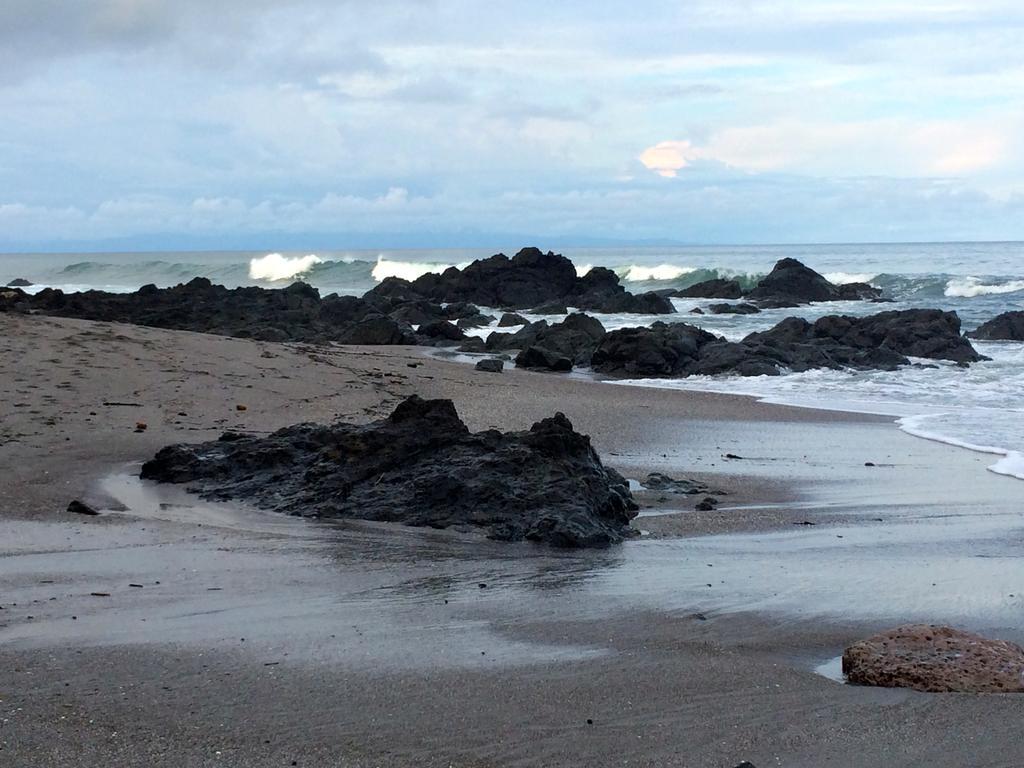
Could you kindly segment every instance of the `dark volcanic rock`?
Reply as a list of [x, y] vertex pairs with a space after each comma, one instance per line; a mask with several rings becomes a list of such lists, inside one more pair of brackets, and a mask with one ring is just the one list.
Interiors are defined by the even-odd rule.
[[805, 341], [828, 347], [831, 342], [865, 352], [879, 350], [906, 356], [948, 360], [961, 363], [977, 362], [986, 359], [975, 351], [967, 339], [962, 336], [959, 316], [955, 313], [936, 309], [910, 309], [899, 311], [888, 311], [864, 317], [832, 315], [821, 318], [812, 324], [790, 318], [768, 331], [748, 336], [745, 342], [755, 340], [765, 343], [780, 341]]
[[592, 356], [595, 371], [623, 377], [659, 377], [724, 374], [729, 373], [747, 376], [777, 375], [784, 370], [803, 371], [820, 368], [846, 368], [892, 370], [911, 363], [908, 357], [943, 359], [963, 364], [984, 360], [960, 333], [960, 322], [956, 313], [924, 309], [885, 312], [867, 317], [827, 316], [812, 323], [800, 318], [787, 318], [768, 331], [751, 334], [739, 342], [730, 342], [682, 324], [670, 325], [655, 323], [650, 329], [640, 328], [625, 329], [607, 334]]
[[858, 283], [841, 286], [834, 285], [821, 275], [795, 259], [787, 258], [778, 261], [771, 273], [761, 280], [756, 287], [746, 295], [746, 299], [777, 306], [839, 300], [872, 299], [881, 295], [881, 290], [866, 284]]
[[668, 324], [658, 321], [649, 328], [628, 328], [610, 332], [605, 336], [592, 355], [591, 364], [596, 372], [625, 377], [664, 377], [680, 375], [697, 359], [701, 347], [718, 339], [714, 335], [695, 327], [682, 323]]
[[417, 334], [424, 337], [431, 339], [451, 341], [459, 341], [465, 338], [465, 334], [461, 329], [451, 322], [442, 320], [422, 325], [417, 330]]
[[[59, 290], [45, 289], [32, 297], [15, 288], [0, 294], [0, 310], [34, 311], [52, 315], [218, 334], [266, 341], [389, 345], [418, 343], [409, 323], [429, 327], [421, 338], [432, 339], [440, 337], [452, 340], [462, 338], [461, 331], [445, 321], [446, 308], [414, 296], [407, 302], [397, 296], [405, 288], [396, 281], [385, 281], [388, 290], [368, 299], [333, 295], [321, 298], [317, 289], [303, 283], [296, 283], [282, 289], [243, 287], [230, 290], [200, 277], [187, 283], [163, 290], [148, 284], [134, 293], [118, 294], [95, 291], [67, 294]], [[444, 324], [437, 337], [429, 335], [438, 323]]]
[[451, 268], [440, 274], [426, 274], [409, 283], [383, 282], [372, 291], [406, 299], [420, 298], [438, 302], [470, 302], [491, 307], [519, 309], [535, 308], [539, 314], [564, 314], [568, 306], [599, 312], [638, 312], [654, 314], [670, 313], [674, 310], [669, 300], [655, 294], [634, 295], [625, 291], [612, 271], [598, 267], [579, 278], [571, 261], [552, 252], [544, 253], [535, 248], [525, 248], [510, 259], [503, 254], [475, 261], [462, 270]]
[[971, 338], [994, 341], [998, 340], [1015, 341], [1024, 341], [1024, 311], [1011, 311], [1002, 314], [988, 321], [975, 330], [966, 334]]
[[643, 486], [648, 490], [687, 495], [708, 494], [726, 495], [724, 491], [711, 488], [705, 484], [697, 481], [686, 479], [676, 479], [662, 473], [649, 473], [643, 481]]
[[567, 372], [573, 368], [572, 360], [562, 354], [539, 345], [531, 345], [522, 350], [517, 356], [515, 362], [518, 367], [544, 369], [556, 372]]
[[[525, 326], [514, 334], [497, 332], [490, 334], [486, 343], [487, 349], [496, 351], [518, 349], [524, 351], [532, 347], [539, 347], [542, 352], [534, 352], [517, 360], [517, 364], [524, 367], [551, 368], [552, 364], [562, 358], [567, 359], [571, 365], [588, 365], [593, 352], [605, 334], [604, 328], [599, 321], [583, 313], [574, 313], [567, 316], [562, 322], [553, 324], [542, 321]], [[563, 363], [557, 362], [556, 370], [566, 370]]]
[[524, 317], [516, 313], [506, 313], [501, 316], [498, 323], [498, 327], [504, 327], [525, 325], [529, 322]]
[[478, 313], [476, 314], [459, 318], [456, 323], [456, 326], [461, 329], [479, 328], [488, 326], [496, 319], [492, 316]]
[[23, 278], [16, 278], [7, 283], [7, 286], [12, 287], [29, 287], [33, 285], [33, 283]]
[[708, 306], [708, 310], [713, 314], [739, 314], [743, 315], [752, 314], [756, 314], [761, 311], [758, 307], [748, 303], [728, 304], [730, 303], [717, 303]]
[[929, 692], [997, 693], [1024, 692], [1024, 648], [1010, 642], [988, 639], [978, 635], [936, 625], [907, 625], [874, 636], [854, 644], [845, 650], [842, 659], [842, 670], [851, 684], [908, 688]]
[[495, 358], [488, 358], [477, 362], [475, 366], [476, 370], [484, 372], [497, 373], [502, 373], [504, 366], [503, 360]]
[[384, 316], [374, 316], [355, 323], [338, 333], [333, 340], [341, 344], [364, 345], [387, 345], [416, 344], [416, 339], [408, 326], [401, 325], [391, 318]]
[[742, 288], [738, 281], [720, 278], [716, 278], [698, 283], [683, 289], [675, 290], [672, 295], [683, 298], [695, 298], [738, 299], [743, 296]]
[[548, 315], [562, 315], [567, 314], [569, 310], [564, 301], [559, 300], [555, 300], [538, 306], [531, 309], [531, 314]]
[[264, 438], [227, 433], [220, 440], [196, 445], [174, 445], [163, 449], [142, 467], [142, 477], [162, 482], [183, 483], [206, 499], [240, 499], [277, 511], [309, 517], [365, 519], [434, 527], [480, 527], [492, 538], [509, 541], [532, 540], [567, 547], [599, 546], [619, 542], [636, 534], [629, 524], [637, 509], [623, 477], [602, 465], [588, 438], [576, 432], [562, 413], [538, 422], [527, 432], [505, 433], [494, 430], [471, 434], [447, 399], [425, 401], [414, 396], [401, 403], [389, 418], [365, 425], [333, 425], [300, 424], [282, 429]]

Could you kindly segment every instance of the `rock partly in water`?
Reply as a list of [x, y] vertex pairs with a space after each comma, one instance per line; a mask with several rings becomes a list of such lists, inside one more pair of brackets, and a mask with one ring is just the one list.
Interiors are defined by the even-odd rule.
[[725, 303], [716, 303], [708, 306], [708, 310], [713, 314], [735, 314], [744, 315], [761, 313], [761, 310], [757, 306], [747, 303], [739, 303], [735, 304]]
[[968, 333], [968, 337], [980, 340], [993, 341], [1024, 341], [1024, 311], [1017, 310], [1004, 313], [983, 324], [975, 330]]
[[567, 372], [572, 370], [572, 360], [560, 353], [543, 346], [534, 344], [525, 348], [516, 356], [515, 360], [517, 367], [548, 370], [554, 372]]
[[812, 323], [800, 318], [787, 318], [768, 331], [751, 334], [739, 342], [730, 342], [688, 325], [656, 323], [649, 328], [627, 328], [608, 333], [592, 355], [592, 366], [598, 372], [621, 377], [671, 377], [697, 375], [735, 374], [747, 376], [777, 375], [786, 370], [799, 372], [815, 369], [893, 370], [910, 363], [910, 357], [950, 360], [962, 364], [985, 360], [960, 333], [960, 320], [956, 313], [925, 309], [886, 312], [866, 317], [826, 316]]
[[16, 278], [7, 283], [7, 286], [12, 287], [29, 287], [33, 285], [33, 283], [23, 278]]
[[93, 291], [66, 294], [59, 290], [47, 288], [34, 295], [0, 296], [0, 308], [100, 321], [132, 323], [145, 326], [201, 332], [271, 341], [296, 341], [316, 343], [336, 342], [354, 344], [413, 344], [417, 342], [409, 324], [387, 316], [380, 305], [352, 296], [329, 296], [321, 299], [318, 290], [302, 282], [280, 289], [266, 289], [252, 286], [230, 289], [212, 284], [207, 278], [196, 278], [185, 284], [163, 289], [149, 284], [132, 293], [112, 293]]
[[504, 361], [497, 358], [489, 358], [478, 361], [475, 366], [476, 370], [484, 372], [497, 373], [502, 373], [504, 366]]
[[836, 285], [830, 282], [823, 276], [795, 259], [787, 258], [778, 261], [771, 273], [764, 278], [746, 295], [747, 299], [774, 306], [787, 306], [817, 302], [843, 300], [869, 300], [881, 296], [881, 290], [864, 283], [853, 283], [842, 285]]
[[569, 306], [600, 312], [627, 312], [662, 314], [675, 312], [669, 300], [655, 294], [633, 295], [623, 288], [613, 271], [598, 267], [579, 277], [571, 261], [563, 256], [526, 247], [510, 259], [503, 254], [475, 261], [461, 270], [453, 267], [439, 274], [428, 273], [412, 281], [377, 286], [372, 292], [400, 295], [406, 299], [419, 298], [443, 303], [464, 301], [495, 308], [524, 309], [535, 308], [540, 314], [564, 314]]
[[643, 481], [643, 486], [649, 490], [668, 493], [689, 495], [706, 494], [726, 495], [726, 492], [718, 489], [713, 489], [704, 483], [688, 479], [676, 479], [662, 473], [649, 473]]
[[183, 483], [206, 499], [241, 500], [288, 514], [324, 518], [356, 518], [438, 528], [481, 528], [492, 538], [508, 541], [537, 541], [563, 547], [599, 546], [617, 543], [637, 534], [629, 524], [637, 509], [625, 481], [617, 472], [603, 466], [587, 437], [576, 432], [562, 413], [538, 422], [529, 431], [506, 433], [493, 430], [470, 434], [449, 400], [424, 400], [414, 396], [401, 403], [388, 418], [365, 425], [330, 425], [302, 424], [281, 429], [264, 438], [225, 432], [219, 440], [195, 445], [174, 445], [163, 449], [142, 467], [142, 477], [160, 482]]
[[625, 328], [607, 333], [595, 350], [591, 359], [591, 365], [597, 372], [620, 377], [669, 377], [683, 375], [698, 358], [701, 347], [718, 340], [714, 335], [693, 326], [681, 323], [668, 324], [658, 321], [650, 327]]
[[974, 634], [942, 626], [919, 624], [899, 627], [851, 645], [843, 652], [842, 669], [850, 683], [861, 685], [908, 688], [929, 692], [996, 693], [1024, 692], [1024, 648], [1010, 642], [990, 639]]
[[688, 287], [674, 291], [672, 295], [677, 297], [688, 298], [729, 299], [734, 300], [743, 297], [743, 291], [739, 282], [731, 279], [717, 278], [698, 283]]
[[519, 326], [528, 324], [528, 320], [521, 315], [514, 313], [504, 313], [498, 321], [498, 327], [502, 327]]
[[[600, 321], [583, 313], [572, 313], [559, 323], [552, 324], [542, 321], [525, 326], [514, 334], [497, 332], [491, 334], [486, 341], [487, 349], [496, 351], [513, 350], [523, 350], [517, 359], [517, 364], [523, 367], [544, 368], [560, 371], [568, 370], [572, 367], [589, 365], [592, 354], [605, 335], [605, 331]], [[569, 368], [565, 367], [564, 360], [569, 360]]]

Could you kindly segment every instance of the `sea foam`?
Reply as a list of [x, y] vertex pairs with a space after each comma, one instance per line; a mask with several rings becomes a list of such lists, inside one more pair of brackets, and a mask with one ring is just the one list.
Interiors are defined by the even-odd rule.
[[853, 283], [869, 283], [878, 276], [874, 273], [850, 273], [838, 271], [836, 272], [829, 272], [822, 275], [830, 282], [837, 285]]
[[254, 280], [280, 281], [290, 279], [309, 271], [314, 266], [323, 262], [314, 254], [290, 257], [277, 252], [251, 259], [249, 267], [249, 277]]
[[454, 266], [463, 270], [469, 263], [455, 264], [447, 264], [390, 260], [380, 256], [372, 271], [373, 280], [380, 282], [389, 277], [396, 277], [411, 281], [425, 274], [432, 273], [440, 273]]
[[966, 298], [984, 295], [1005, 294], [1024, 291], [1024, 280], [1015, 280], [1004, 283], [986, 284], [979, 278], [971, 276], [949, 280], [945, 289], [944, 295], [951, 298], [955, 297]]
[[619, 275], [627, 282], [639, 282], [669, 280], [674, 280], [697, 270], [693, 267], [668, 264], [663, 264], [655, 266], [649, 266], [631, 265]]

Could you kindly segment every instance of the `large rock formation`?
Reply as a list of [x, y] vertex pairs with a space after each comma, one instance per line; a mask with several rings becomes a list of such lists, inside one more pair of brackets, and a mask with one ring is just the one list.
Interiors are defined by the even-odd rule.
[[731, 279], [717, 278], [697, 283], [689, 287], [673, 291], [671, 295], [684, 298], [740, 299], [743, 295], [743, 291], [739, 282]]
[[698, 360], [701, 347], [716, 341], [718, 337], [688, 324], [655, 322], [650, 328], [628, 328], [610, 332], [605, 336], [592, 355], [591, 364], [595, 371], [609, 375], [632, 378], [651, 377], [670, 377], [688, 375], [689, 368]]
[[569, 259], [551, 252], [544, 253], [535, 248], [525, 248], [510, 259], [502, 254], [473, 262], [462, 270], [452, 267], [440, 274], [428, 273], [411, 282], [389, 277], [364, 297], [371, 300], [371, 295], [400, 295], [409, 300], [416, 298], [440, 302], [470, 302], [500, 309], [531, 309], [553, 304], [571, 306], [586, 310], [613, 313], [665, 314], [674, 312], [671, 301], [653, 292], [637, 295], [626, 292], [613, 272], [601, 267], [594, 268], [582, 277], [577, 276], [575, 267]]
[[817, 302], [841, 300], [863, 300], [879, 298], [881, 290], [865, 283], [853, 283], [838, 285], [829, 282], [826, 278], [795, 259], [787, 258], [778, 261], [771, 273], [761, 280], [756, 287], [746, 294], [746, 298], [761, 303], [777, 306], [796, 305]]
[[478, 308], [470, 304], [452, 304], [445, 307], [413, 295], [366, 294], [369, 298], [331, 295], [321, 298], [317, 289], [300, 282], [281, 289], [243, 287], [230, 290], [201, 277], [165, 290], [149, 284], [132, 293], [110, 293], [99, 291], [66, 294], [56, 289], [44, 289], [33, 296], [11, 287], [0, 292], [0, 311], [33, 311], [51, 315], [134, 324], [280, 342], [290, 341], [371, 345], [417, 344], [434, 345], [456, 344], [466, 336], [451, 320], [480, 317]]
[[747, 376], [780, 374], [783, 370], [802, 371], [819, 368], [843, 368], [891, 370], [910, 363], [909, 357], [944, 359], [963, 364], [984, 360], [960, 333], [960, 321], [956, 313], [924, 309], [885, 312], [866, 317], [827, 316], [812, 323], [800, 318], [787, 318], [768, 331], [751, 334], [739, 342], [730, 342], [689, 325], [656, 323], [651, 328], [630, 328], [611, 332], [604, 337], [592, 355], [594, 371], [618, 377], [673, 377], [732, 373]]
[[[598, 320], [582, 313], [574, 313], [567, 316], [564, 321], [551, 325], [538, 323], [532, 338], [523, 347], [515, 361], [519, 367], [540, 368], [565, 371], [575, 366], [584, 366], [589, 365], [593, 352], [605, 335], [604, 327]], [[506, 343], [516, 335], [510, 335]], [[568, 367], [561, 361], [568, 361]]]
[[189, 489], [208, 499], [237, 499], [292, 515], [326, 518], [354, 518], [442, 528], [455, 526], [483, 528], [491, 538], [510, 541], [531, 540], [566, 547], [600, 546], [619, 542], [637, 533], [628, 524], [637, 512], [626, 482], [616, 471], [604, 467], [587, 437], [576, 432], [562, 413], [538, 422], [529, 431], [508, 433], [492, 430], [471, 434], [449, 400], [424, 400], [414, 396], [401, 403], [387, 419], [361, 426], [301, 424], [282, 429], [264, 438], [227, 433], [212, 443], [167, 446], [142, 467], [142, 477], [160, 482], [187, 483]]
[[1009, 642], [991, 639], [947, 627], [931, 625], [907, 625], [874, 636], [854, 644], [845, 650], [842, 659], [842, 669], [849, 682], [860, 685], [909, 688], [929, 692], [997, 693], [1024, 692], [1024, 648]]
[[968, 333], [969, 337], [980, 340], [997, 341], [1001, 340], [1010, 341], [1024, 341], [1024, 311], [1010, 311], [997, 316], [983, 324], [975, 330]]

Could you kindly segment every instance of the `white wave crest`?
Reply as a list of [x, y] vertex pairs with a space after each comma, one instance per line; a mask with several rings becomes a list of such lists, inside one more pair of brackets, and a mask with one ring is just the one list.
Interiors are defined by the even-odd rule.
[[323, 262], [318, 256], [312, 254], [304, 256], [289, 257], [277, 252], [251, 259], [249, 267], [249, 278], [256, 280], [278, 281], [293, 278], [310, 270], [313, 266]]
[[980, 295], [1005, 294], [1024, 291], [1024, 280], [1017, 280], [999, 284], [985, 284], [978, 277], [969, 276], [964, 278], [953, 279], [948, 282], [944, 292], [945, 297], [957, 297], [966, 298], [975, 297]]
[[396, 277], [411, 281], [427, 273], [440, 273], [453, 266], [462, 269], [468, 264], [444, 264], [416, 262], [397, 261], [379, 257], [377, 262], [372, 271], [372, 276], [378, 283], [389, 277]]
[[878, 276], [873, 273], [857, 273], [835, 272], [830, 272], [823, 275], [829, 282], [838, 285], [853, 283], [869, 283]]
[[673, 280], [696, 271], [695, 267], [684, 267], [668, 264], [663, 264], [651, 267], [632, 265], [621, 276], [625, 281], [636, 282], [641, 282], [659, 280]]
[[1002, 457], [994, 464], [988, 467], [990, 472], [1024, 480], [1024, 456], [1020, 452], [992, 446], [980, 445], [932, 431], [922, 427], [929, 420], [935, 418], [933, 414], [911, 416], [898, 419], [897, 423], [903, 431], [914, 436], [982, 453], [998, 455]]
[[585, 264], [583, 265], [575, 265], [575, 268], [577, 277], [583, 277], [593, 269], [594, 264]]

